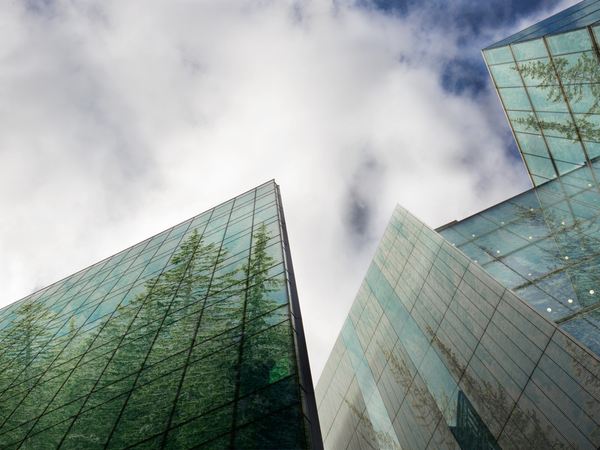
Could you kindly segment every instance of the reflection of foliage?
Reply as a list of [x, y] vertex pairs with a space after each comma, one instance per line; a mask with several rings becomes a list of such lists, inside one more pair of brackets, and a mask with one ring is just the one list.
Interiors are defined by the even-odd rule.
[[[357, 418], [361, 427], [367, 430], [368, 437], [363, 434], [360, 428], [356, 429], [361, 435], [369, 447], [375, 450], [402, 450], [394, 438], [387, 432], [381, 430], [377, 431], [374, 427], [367, 411], [361, 412], [357, 409], [355, 405], [342, 396], [345, 403], [346, 403]], [[375, 443], [378, 447], [374, 447], [372, 443]]]
[[[554, 58], [554, 63], [567, 96], [570, 101], [579, 102], [587, 95], [583, 87], [589, 84], [595, 101], [588, 111], [589, 115], [597, 111], [600, 100], [600, 67], [595, 58], [589, 57], [586, 53], [582, 53], [575, 64], [569, 67], [569, 62], [567, 58], [561, 57]], [[521, 64], [519, 67], [522, 75], [538, 81], [538, 87], [544, 89], [548, 89], [547, 101], [554, 103], [559, 102], [563, 100], [563, 96], [557, 81], [553, 64], [550, 61], [546, 63], [538, 61]]]
[[542, 435], [553, 448], [560, 450], [573, 448], [554, 436], [553, 426], [549, 425], [543, 428], [534, 410], [523, 410], [508, 396], [502, 385], [497, 381], [495, 385], [487, 380], [478, 380], [458, 359], [453, 351], [445, 344], [427, 324], [426, 330], [431, 339], [431, 343], [435, 345], [443, 356], [452, 375], [457, 380], [461, 380], [461, 385], [466, 396], [476, 406], [477, 412], [485, 424], [499, 423], [506, 423], [503, 433], [510, 436], [516, 448], [529, 448], [532, 442], [538, 441]]
[[[405, 397], [409, 395], [412, 397], [411, 405], [418, 412], [415, 416], [419, 423], [419, 426], [424, 429], [430, 429], [440, 423], [442, 418], [449, 419], [453, 422], [455, 418], [456, 402], [444, 392], [438, 398], [434, 392], [433, 396], [425, 379], [422, 386], [413, 381], [414, 376], [411, 372], [409, 365], [404, 355], [398, 356], [378, 343], [379, 346], [384, 355], [397, 382], [403, 388], [403, 392]], [[448, 426], [440, 426], [436, 429], [440, 432], [440, 435], [434, 437], [436, 444], [441, 445], [444, 443], [447, 448], [451, 450], [455, 448], [456, 441], [453, 436]], [[440, 407], [439, 399], [446, 408], [442, 414]]]
[[[587, 412], [593, 420], [598, 402], [596, 399], [600, 397], [600, 379], [597, 374], [600, 374], [600, 362], [590, 357], [587, 352], [565, 336], [564, 341], [566, 352], [572, 357], [572, 361], [571, 365], [573, 370], [573, 376], [580, 379], [580, 386], [579, 390], [588, 398], [584, 403], [589, 409]], [[600, 436], [600, 425], [596, 425], [591, 435], [592, 439]], [[587, 370], [583, 369], [587, 366]]]
[[[600, 239], [596, 236], [600, 235], [600, 226], [597, 221], [575, 219], [565, 223], [564, 213], [554, 208], [533, 208], [512, 202], [513, 212], [517, 219], [509, 224], [527, 231], [523, 237], [527, 239], [527, 234], [531, 234], [535, 239], [528, 244], [535, 244], [536, 252], [528, 253], [520, 250], [528, 246], [524, 243], [515, 253], [510, 255], [511, 262], [506, 267], [517, 272], [526, 268], [535, 279], [518, 286], [511, 285], [510, 281], [501, 280], [512, 287], [517, 288], [523, 288], [543, 280], [548, 280], [564, 272], [570, 279], [583, 307], [587, 298], [586, 294], [591, 289], [590, 282], [597, 280], [597, 276], [588, 264], [600, 255]], [[507, 254], [497, 254], [493, 248], [481, 244], [476, 241], [473, 243], [494, 260], [506, 264]], [[564, 284], [564, 278], [555, 278], [557, 284], [555, 289], [545, 288], [551, 295], [555, 295]], [[538, 251], [543, 255], [539, 259], [535, 256]], [[520, 274], [526, 278], [526, 273]], [[542, 267], [539, 263], [546, 263]]]
[[[67, 447], [85, 449], [105, 444], [109, 438], [112, 446], [122, 448], [153, 437], [167, 445], [187, 448], [214, 437], [228, 434], [236, 420], [234, 413], [241, 401], [253, 403], [253, 415], [270, 414], [273, 408], [281, 410], [281, 420], [289, 420], [294, 415], [288, 407], [299, 404], [297, 388], [290, 375], [294, 374], [292, 340], [287, 309], [269, 295], [284, 286], [282, 278], [270, 278], [268, 270], [277, 261], [268, 254], [269, 231], [262, 223], [254, 232], [252, 254], [237, 264], [228, 265], [228, 251], [217, 244], [205, 242], [195, 229], [181, 245], [164, 273], [145, 283], [143, 291], [90, 328], [78, 328], [73, 313], [58, 315], [40, 302], [26, 302], [15, 311], [16, 319], [0, 332], [0, 448], [26, 438], [22, 448], [56, 448], [62, 443]], [[291, 430], [282, 427], [244, 437], [246, 443], [260, 437], [262, 446], [269, 440], [289, 441], [300, 425]], [[184, 425], [201, 414], [208, 414], [204, 420]], [[182, 424], [168, 435], [162, 431]], [[249, 395], [259, 389], [261, 393]], [[302, 444], [289, 444], [293, 448]]]
[[[569, 67], [568, 58], [560, 57], [554, 59], [555, 68], [552, 62], [535, 61], [521, 64], [519, 68], [523, 76], [538, 81], [537, 87], [548, 91], [546, 101], [554, 103], [563, 102], [563, 90], [568, 100], [574, 104], [580, 102], [588, 95], [588, 88], [593, 99], [593, 103], [585, 114], [577, 120], [577, 126], [570, 121], [563, 123], [555, 121], [536, 120], [534, 116], [530, 115], [526, 118], [515, 118], [513, 122], [525, 126], [527, 130], [531, 129], [538, 131], [539, 129], [556, 131], [565, 135], [568, 140], [579, 141], [579, 133], [584, 140], [600, 141], [600, 129], [594, 124], [587, 120], [591, 115], [600, 111], [600, 66], [594, 58], [583, 52], [577, 62]], [[559, 74], [562, 86], [558, 84], [555, 73]], [[518, 70], [514, 66], [512, 70]]]

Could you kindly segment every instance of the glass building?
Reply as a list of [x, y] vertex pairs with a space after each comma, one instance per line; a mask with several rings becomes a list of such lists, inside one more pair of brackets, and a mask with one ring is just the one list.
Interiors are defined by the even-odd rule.
[[600, 157], [600, 67], [598, 63], [598, 43], [600, 35], [600, 0], [586, 0], [487, 48], [482, 51], [534, 185], [538, 186], [585, 165], [589, 166]]
[[279, 188], [271, 181], [98, 263], [0, 310], [0, 449], [24, 449], [320, 449], [322, 445]]
[[318, 384], [316, 392], [325, 449], [460, 449], [464, 450], [553, 449], [600, 449], [600, 128], [600, 1], [587, 0], [484, 50], [484, 56], [535, 188], [459, 222], [455, 221], [434, 231], [400, 206], [396, 208]]

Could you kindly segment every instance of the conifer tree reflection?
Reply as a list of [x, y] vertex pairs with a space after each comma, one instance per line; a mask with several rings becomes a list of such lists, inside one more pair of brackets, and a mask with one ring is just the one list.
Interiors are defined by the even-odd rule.
[[[600, 281], [595, 269], [590, 264], [600, 256], [600, 223], [596, 220], [581, 220], [555, 208], [531, 208], [512, 201], [513, 213], [516, 219], [508, 225], [514, 228], [526, 229], [536, 239], [525, 243], [509, 255], [497, 254], [493, 248], [477, 241], [473, 242], [494, 261], [503, 264], [507, 269], [531, 280], [518, 285], [512, 285], [503, 281], [510, 287], [518, 290], [543, 282], [545, 291], [556, 296], [565, 286], [565, 277], [576, 293], [576, 304], [567, 303], [565, 298], [560, 298], [564, 306], [570, 309], [589, 306], [597, 302], [589, 293], [590, 289]], [[531, 245], [535, 250], [524, 253], [520, 251]]]
[[[402, 450], [401, 448], [388, 431], [376, 430], [366, 410], [362, 412], [350, 401], [346, 397], [342, 396], [342, 398], [358, 420], [360, 426], [356, 428], [359, 434], [360, 434], [367, 445], [374, 450]], [[366, 436], [362, 431], [362, 429], [366, 430]]]
[[[430, 326], [426, 325], [426, 331], [432, 344], [436, 346], [453, 378], [460, 386], [464, 394], [474, 406], [482, 424], [505, 424], [500, 443], [504, 447], [503, 439], [509, 436], [512, 442], [506, 444], [511, 448], [530, 448], [532, 442], [545, 443], [551, 448], [565, 450], [574, 448], [558, 437], [552, 426], [542, 424], [536, 411], [522, 408], [517, 405], [499, 382], [494, 383], [476, 376], [458, 360], [453, 350], [440, 339]], [[438, 423], [443, 424], [437, 428], [434, 439], [437, 444], [446, 446], [451, 449], [458, 448], [454, 435], [459, 435], [452, 427], [443, 425], [444, 420], [457, 413], [446, 409], [458, 407], [455, 401], [437, 402], [441, 399], [431, 392], [425, 379], [420, 381], [420, 377], [410, 366], [407, 360], [408, 356], [400, 348], [392, 350], [379, 345], [397, 382], [402, 388], [405, 395], [416, 412], [415, 417], [420, 428], [430, 430]], [[499, 448], [490, 431], [497, 433], [501, 430], [493, 428], [489, 431], [485, 429], [473, 430], [470, 434], [472, 441], [460, 442], [460, 448], [472, 448], [495, 449]], [[451, 399], [449, 395], [442, 390], [441, 398]]]
[[1, 346], [0, 351], [0, 443], [25, 437], [28, 431], [33, 425], [31, 419], [44, 408], [39, 401], [50, 400], [56, 383], [40, 383], [46, 366], [51, 362], [53, 355], [48, 349], [48, 344], [52, 337], [52, 329], [50, 325], [54, 315], [38, 301], [26, 301], [14, 311], [15, 319], [0, 332]]
[[[120, 306], [91, 331], [82, 334], [72, 317], [55, 337], [51, 331], [56, 315], [41, 303], [26, 303], [17, 312], [16, 319], [0, 333], [0, 393], [5, 401], [0, 401], [0, 446], [11, 444], [29, 436], [23, 448], [34, 445], [38, 436], [43, 436], [46, 448], [85, 449], [103, 448], [109, 441], [111, 448], [123, 448], [145, 440], [167, 448], [188, 448], [221, 436], [235, 442], [236, 435], [232, 430], [272, 413], [274, 403], [279, 409], [299, 403], [298, 387], [289, 376], [294, 375], [292, 338], [287, 303], [275, 300], [271, 295], [285, 286], [280, 267], [271, 268], [278, 261], [268, 253], [270, 235], [264, 223], [255, 228], [251, 254], [235, 262], [226, 248], [214, 243], [207, 243], [195, 229], [182, 244], [166, 270], [159, 276], [145, 283], [144, 290]], [[290, 448], [296, 448], [304, 438], [282, 428], [271, 432], [248, 434], [257, 437], [266, 448], [287, 440]], [[262, 409], [254, 407], [252, 417], [247, 417], [248, 404], [253, 399]], [[249, 439], [238, 432], [239, 440]]]
[[[589, 119], [594, 115], [600, 113], [600, 66], [594, 56], [590, 56], [586, 53], [581, 53], [576, 61], [572, 63], [565, 57], [557, 57], [548, 62], [536, 61], [519, 64], [519, 68], [512, 66], [512, 70], [520, 70], [522, 76], [530, 79], [537, 83], [536, 87], [548, 92], [546, 101], [550, 103], [562, 103], [565, 97], [573, 107], [581, 102], [589, 105], [586, 112], [576, 116], [576, 124], [569, 120], [564, 122], [536, 119], [535, 114], [530, 114], [525, 118], [516, 118], [511, 120], [516, 124], [525, 126], [525, 130], [539, 131], [541, 129], [547, 131], [553, 131], [563, 134], [566, 138], [576, 142], [582, 139], [596, 142], [600, 142], [600, 126]], [[557, 73], [560, 78], [560, 83], [557, 77]]]

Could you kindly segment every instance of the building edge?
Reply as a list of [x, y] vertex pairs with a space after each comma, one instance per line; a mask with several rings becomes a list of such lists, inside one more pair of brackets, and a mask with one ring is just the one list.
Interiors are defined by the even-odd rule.
[[285, 260], [288, 276], [292, 314], [294, 318], [294, 329], [296, 333], [297, 341], [298, 356], [300, 364], [301, 375], [301, 388], [303, 389], [306, 402], [307, 412], [310, 423], [310, 428], [313, 450], [324, 450], [323, 442], [319, 420], [314, 386], [313, 384], [309, 360], [300, 307], [292, 261], [283, 206], [280, 189], [280, 186], [275, 182], [278, 207], [278, 212], [280, 216], [280, 224], [284, 247]]

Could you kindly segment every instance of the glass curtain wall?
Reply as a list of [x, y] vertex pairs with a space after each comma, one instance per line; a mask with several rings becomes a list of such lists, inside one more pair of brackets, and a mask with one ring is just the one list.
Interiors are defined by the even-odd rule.
[[386, 450], [414, 449], [481, 450], [515, 449], [596, 450], [600, 444], [600, 417], [596, 414], [600, 396], [600, 360], [561, 329], [492, 277], [476, 263], [404, 209], [397, 206], [317, 386], [317, 397], [325, 449], [368, 448]]
[[504, 202], [471, 217], [438, 230], [441, 235], [489, 273], [548, 318], [561, 326], [596, 354], [600, 355], [600, 197], [596, 182], [595, 170], [600, 163], [596, 162], [592, 171], [586, 166]]
[[295, 293], [278, 187], [271, 181], [134, 246], [0, 310], [0, 449], [198, 449], [313, 448], [311, 429], [319, 425], [314, 414], [309, 413], [312, 391], [309, 368], [299, 363], [305, 336], [296, 332], [300, 312], [291, 300]]
[[600, 20], [600, 1], [585, 1], [557, 15], [483, 51], [486, 61], [534, 185], [538, 186], [550, 180], [595, 161], [600, 155], [600, 70], [597, 33], [599, 29], [596, 21]]

